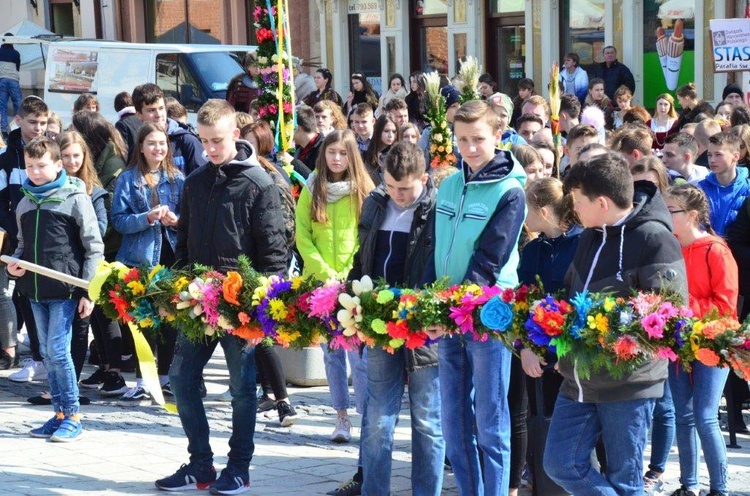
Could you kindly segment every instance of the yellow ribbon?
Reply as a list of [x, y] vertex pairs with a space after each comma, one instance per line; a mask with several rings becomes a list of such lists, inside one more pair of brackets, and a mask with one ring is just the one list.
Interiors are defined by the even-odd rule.
[[133, 337], [136, 352], [144, 384], [158, 405], [162, 406], [168, 413], [177, 413], [177, 406], [173, 403], [166, 403], [162, 392], [157, 370], [155, 359], [150, 346], [140, 329], [132, 323], [128, 321], [128, 326]]
[[285, 64], [283, 57], [284, 47], [284, 38], [286, 27], [282, 21], [285, 16], [283, 9], [283, 4], [282, 0], [277, 0], [277, 4], [276, 11], [278, 15], [278, 19], [277, 28], [278, 34], [276, 42], [277, 54], [278, 90], [278, 114], [279, 118], [278, 123], [280, 135], [281, 135], [282, 149], [287, 150], [288, 146], [286, 130], [286, 122], [284, 114], [283, 99], [283, 71]]

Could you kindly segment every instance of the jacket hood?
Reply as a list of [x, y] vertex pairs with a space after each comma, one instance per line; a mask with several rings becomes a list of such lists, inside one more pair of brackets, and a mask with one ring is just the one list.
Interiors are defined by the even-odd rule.
[[8, 149], [12, 149], [19, 150], [23, 151], [24, 143], [20, 128], [16, 128], [9, 133], [7, 145]]
[[[437, 193], [437, 189], [435, 187], [431, 177], [428, 177], [427, 183], [425, 185], [425, 189], [420, 197], [416, 202], [416, 205], [434, 202], [434, 197]], [[385, 185], [381, 183], [370, 193], [373, 198], [381, 208], [385, 208], [385, 206], [390, 197], [387, 192]]]
[[66, 170], [62, 168], [61, 172], [55, 180], [42, 186], [35, 186], [28, 178], [24, 181], [23, 188], [24, 194], [36, 202], [44, 200], [53, 199], [64, 200], [73, 195], [81, 193], [86, 194], [86, 188], [85, 184], [81, 179], [67, 175]]
[[705, 236], [698, 239], [689, 245], [682, 249], [697, 249], [705, 246], [709, 246], [715, 244], [719, 244], [728, 247], [728, 246], [725, 240], [717, 236]]
[[167, 135], [171, 137], [181, 135], [188, 134], [192, 134], [192, 133], [187, 125], [179, 123], [179, 122], [168, 117], [167, 122]]
[[[214, 166], [209, 168], [210, 170], [227, 171], [227, 172], [246, 167], [261, 167], [256, 154], [250, 143], [244, 140], [237, 140], [235, 143], [237, 154], [233, 159], [218, 167]], [[212, 165], [209, 161], [209, 166]]]
[[522, 187], [526, 183], [526, 173], [521, 165], [510, 151], [495, 148], [495, 157], [486, 165], [473, 175], [468, 165], [462, 159], [462, 166], [464, 183], [492, 182], [514, 178], [520, 180]]
[[733, 182], [727, 185], [723, 185], [719, 183], [714, 173], [709, 173], [704, 180], [705, 182], [713, 187], [724, 190], [722, 194], [730, 194], [743, 187], [749, 176], [748, 168], [742, 167], [736, 167], [737, 176]]
[[617, 226], [604, 226], [608, 234], [619, 232], [624, 227], [626, 232], [634, 229], [642, 224], [651, 221], [655, 221], [661, 223], [671, 231], [672, 229], [672, 223], [671, 216], [656, 185], [649, 181], [636, 181], [634, 189], [633, 209], [628, 215], [623, 223]]

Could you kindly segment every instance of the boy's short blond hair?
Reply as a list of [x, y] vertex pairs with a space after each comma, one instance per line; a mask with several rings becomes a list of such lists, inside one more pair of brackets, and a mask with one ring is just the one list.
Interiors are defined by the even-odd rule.
[[723, 148], [728, 149], [732, 152], [738, 152], [740, 149], [740, 139], [735, 133], [729, 132], [722, 132], [713, 135], [708, 138], [709, 144]]
[[49, 108], [42, 98], [34, 95], [30, 95], [23, 99], [19, 109], [17, 109], [17, 115], [22, 119], [30, 115], [37, 117], [48, 117], [50, 112]]
[[24, 148], [24, 153], [27, 157], [35, 159], [40, 159], [48, 152], [52, 161], [57, 162], [61, 160], [61, 153], [60, 148], [56, 141], [45, 136], [40, 136], [31, 140]]
[[457, 110], [454, 119], [454, 125], [459, 122], [467, 124], [472, 124], [481, 121], [487, 123], [493, 131], [499, 130], [500, 126], [500, 121], [498, 116], [493, 110], [491, 106], [485, 102], [477, 100], [473, 100], [465, 103]]
[[218, 99], [209, 99], [199, 110], [197, 116], [197, 123], [206, 126], [214, 126], [219, 122], [230, 117], [236, 124], [236, 113], [234, 108], [226, 100]]

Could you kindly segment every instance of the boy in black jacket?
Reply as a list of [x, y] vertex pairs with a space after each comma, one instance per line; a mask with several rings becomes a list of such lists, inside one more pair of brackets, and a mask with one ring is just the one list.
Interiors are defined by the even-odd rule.
[[[573, 165], [565, 180], [565, 189], [572, 193], [575, 210], [584, 229], [566, 281], [571, 297], [582, 291], [599, 292], [605, 291], [617, 296], [628, 297], [632, 290], [676, 291], [687, 303], [687, 284], [685, 267], [680, 246], [672, 233], [672, 218], [656, 186], [648, 181], [633, 182], [627, 163], [621, 155], [611, 152]], [[663, 396], [667, 370], [666, 360], [652, 360], [619, 380], [601, 371], [584, 378], [579, 375], [576, 364], [563, 356], [558, 365], [564, 379], [556, 404], [548, 435], [544, 459], [545, 470], [556, 483], [572, 494], [602, 494], [643, 495], [642, 467], [644, 450], [655, 401]], [[590, 454], [601, 436], [606, 451], [607, 465], [606, 475], [591, 468]]]
[[[224, 100], [211, 99], [198, 112], [198, 131], [210, 163], [199, 168], [185, 180], [175, 257], [184, 265], [203, 264], [224, 272], [236, 269], [239, 255], [247, 255], [254, 268], [262, 273], [277, 274], [285, 270], [288, 260], [284, 221], [280, 197], [270, 176], [259, 163], [249, 143], [237, 140], [239, 136], [234, 109]], [[249, 465], [254, 449], [253, 440], [256, 416], [255, 372], [254, 347], [260, 340], [247, 342], [234, 335], [224, 335], [219, 339], [204, 343], [192, 343], [180, 333], [169, 375], [181, 421], [189, 442], [190, 464], [182, 466], [174, 475], [156, 481], [156, 488], [169, 491], [211, 488], [211, 494], [239, 494], [249, 488]], [[219, 342], [223, 348], [230, 376], [230, 390], [233, 398], [232, 431], [227, 466], [217, 481], [209, 439], [209, 428], [199, 389], [199, 383], [205, 366]]]
[[[367, 397], [360, 446], [363, 474], [359, 473], [350, 481], [328, 495], [355, 494], [350, 488], [361, 484], [364, 494], [389, 494], [393, 437], [405, 386], [408, 382], [412, 423], [412, 490], [417, 495], [436, 495], [441, 493], [445, 450], [441, 426], [441, 401], [437, 362], [437, 344], [412, 350], [401, 348], [391, 354], [378, 347], [367, 349]], [[356, 280], [366, 275], [375, 280], [383, 278], [392, 286], [419, 287], [423, 279], [423, 272], [434, 251], [434, 210], [437, 191], [428, 176], [423, 153], [418, 146], [404, 142], [395, 145], [387, 155], [384, 182], [364, 200], [359, 228], [359, 246], [348, 279]]]

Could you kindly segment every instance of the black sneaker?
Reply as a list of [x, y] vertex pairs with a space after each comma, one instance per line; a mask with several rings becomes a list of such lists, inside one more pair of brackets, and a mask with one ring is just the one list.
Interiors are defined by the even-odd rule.
[[162, 394], [165, 396], [174, 396], [171, 386], [170, 382], [168, 382], [161, 386]]
[[278, 412], [280, 425], [283, 427], [288, 427], [294, 424], [298, 417], [295, 408], [290, 404], [285, 401], [281, 401], [275, 405]]
[[362, 487], [362, 482], [353, 478], [333, 490], [326, 493], [327, 495], [332, 496], [357, 496], [361, 495]]
[[98, 368], [93, 374], [86, 379], [80, 381], [79, 384], [81, 388], [95, 389], [99, 388], [104, 382], [106, 371], [102, 368]]
[[0, 370], [6, 370], [10, 369], [13, 365], [15, 361], [15, 357], [9, 356], [11, 355], [4, 350], [0, 350]]
[[120, 406], [150, 406], [152, 403], [152, 399], [150, 393], [142, 387], [135, 386], [124, 393], [117, 403]]
[[231, 495], [240, 494], [249, 491], [249, 471], [244, 469], [244, 471], [228, 466], [223, 470], [213, 486], [210, 489], [210, 494], [217, 495]]
[[698, 496], [695, 492], [687, 490], [687, 489], [683, 484], [679, 489], [673, 492], [670, 496]]
[[108, 397], [121, 395], [128, 391], [128, 388], [124, 379], [120, 373], [112, 371], [106, 371], [103, 384], [99, 392], [103, 396]]
[[155, 484], [156, 488], [166, 491], [207, 490], [216, 482], [216, 472], [213, 466], [209, 468], [200, 468], [192, 464], [183, 464], [173, 475], [156, 481]]
[[269, 411], [276, 408], [276, 402], [270, 398], [265, 392], [263, 395], [258, 398], [258, 405], [257, 412], [264, 412]]

